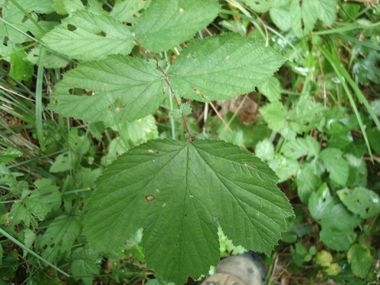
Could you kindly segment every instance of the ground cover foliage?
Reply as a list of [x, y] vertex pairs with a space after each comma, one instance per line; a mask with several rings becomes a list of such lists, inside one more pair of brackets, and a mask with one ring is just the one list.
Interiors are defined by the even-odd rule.
[[303, 0], [192, 0], [105, 0], [0, 0], [1, 149], [0, 160], [0, 284], [193, 284], [212, 272], [221, 257], [252, 250], [261, 253], [267, 268], [267, 284], [377, 284], [379, 280], [380, 185], [379, 181], [380, 147], [379, 27], [380, 9], [377, 1]]

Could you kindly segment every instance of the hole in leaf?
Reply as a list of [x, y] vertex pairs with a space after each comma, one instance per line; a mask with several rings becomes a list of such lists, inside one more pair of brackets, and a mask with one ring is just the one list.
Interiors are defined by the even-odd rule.
[[301, 29], [304, 30], [305, 28], [305, 24], [303, 19], [301, 17]]
[[99, 36], [103, 37], [107, 37], [107, 33], [103, 31], [102, 30], [99, 34]]
[[70, 88], [68, 91], [68, 92], [70, 95], [83, 96], [88, 96], [95, 95], [95, 92], [93, 91], [81, 88]]
[[369, 207], [366, 207], [365, 211], [367, 212], [365, 213], [368, 213], [370, 209]]
[[178, 247], [180, 245], [177, 243], [176, 242], [175, 247]]
[[25, 15], [22, 20], [22, 23], [25, 23], [28, 19], [27, 15], [26, 17]]
[[77, 27], [71, 24], [68, 24], [67, 27], [68, 30], [73, 32], [74, 31], [78, 30], [77, 29]]
[[5, 36], [3, 41], [3, 45], [5, 46], [9, 46], [8, 45], [9, 38], [6, 36]]

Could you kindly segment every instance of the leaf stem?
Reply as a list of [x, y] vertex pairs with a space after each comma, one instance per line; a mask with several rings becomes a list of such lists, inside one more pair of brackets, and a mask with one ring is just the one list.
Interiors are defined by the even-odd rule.
[[[180, 109], [180, 105], [177, 98], [175, 93], [168, 79], [168, 76], [157, 63], [157, 69], [162, 72], [165, 76], [164, 79], [168, 85], [172, 93], [176, 103], [178, 107], [178, 109]], [[150, 53], [146, 51], [146, 50], [142, 45], [137, 39], [134, 39], [134, 41], [138, 44], [140, 48], [142, 48], [144, 52], [146, 52], [150, 59], [154, 60], [154, 59]], [[182, 113], [182, 117], [185, 127], [186, 131], [190, 136], [190, 134], [185, 116]], [[188, 141], [190, 137], [189, 135], [188, 139]]]

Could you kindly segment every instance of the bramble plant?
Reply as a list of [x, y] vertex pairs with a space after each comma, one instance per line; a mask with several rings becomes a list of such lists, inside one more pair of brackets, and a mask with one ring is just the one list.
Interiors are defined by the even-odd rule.
[[[0, 69], [4, 84], [1, 110], [26, 124], [2, 122], [0, 180], [6, 193], [0, 201], [0, 233], [7, 238], [0, 247], [0, 259], [6, 270], [0, 274], [0, 283], [16, 276], [12, 269], [21, 259], [26, 261], [27, 281], [43, 283], [50, 279], [59, 284], [63, 275], [89, 285], [100, 272], [113, 273], [115, 281], [152, 278], [153, 272], [142, 272], [142, 262], [161, 279], [183, 285], [190, 276], [196, 280], [230, 252], [257, 251], [269, 257], [280, 241], [295, 245], [288, 248], [292, 272], [299, 272], [308, 261], [319, 269], [310, 279], [327, 276], [338, 282], [356, 276], [366, 280], [375, 280], [373, 248], [368, 238], [378, 233], [380, 208], [378, 183], [369, 184], [366, 160], [378, 163], [380, 129], [378, 100], [368, 101], [358, 84], [380, 83], [376, 64], [380, 50], [377, 37], [363, 43], [350, 33], [362, 28], [361, 38], [377, 33], [378, 25], [362, 18], [357, 4], [341, 3], [337, 0], [247, 0], [243, 1], [191, 0], [130, 0], [126, 1], [70, 0], [0, 0], [2, 10], [0, 55], [5, 67]], [[259, 95], [254, 113], [263, 116], [255, 126], [242, 125], [237, 114], [248, 94], [233, 113], [216, 110], [212, 102], [232, 99], [257, 90]], [[335, 42], [348, 49], [334, 37], [358, 44], [345, 68]], [[199, 134], [194, 112], [204, 105], [204, 132]], [[312, 224], [320, 230], [314, 246], [304, 239], [312, 233]], [[276, 262], [266, 259], [272, 281]], [[117, 264], [125, 255], [131, 259], [127, 266]], [[13, 243], [22, 249], [21, 255], [7, 246]], [[276, 183], [286, 183], [287, 195], [277, 187]], [[341, 19], [349, 24], [340, 26], [336, 20], [338, 11]], [[220, 119], [210, 117], [209, 104]], [[287, 197], [297, 198], [294, 210]], [[18, 134], [31, 128], [30, 135]], [[258, 20], [257, 13], [270, 20]], [[50, 268], [56, 269], [55, 273], [45, 274]], [[348, 274], [345, 261], [352, 265]], [[247, 26], [255, 30], [248, 36]], [[34, 80], [34, 65], [39, 66]], [[287, 193], [297, 187], [296, 195]], [[268, 100], [262, 107], [262, 96]], [[216, 28], [212, 34], [207, 27]], [[27, 88], [34, 81], [35, 88]]]

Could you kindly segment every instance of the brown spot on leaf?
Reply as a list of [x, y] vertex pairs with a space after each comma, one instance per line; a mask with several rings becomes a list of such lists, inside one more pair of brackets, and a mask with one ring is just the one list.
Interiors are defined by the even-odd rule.
[[151, 202], [151, 201], [155, 200], [155, 197], [152, 195], [146, 195], [145, 197], [147, 201], [147, 202]]

